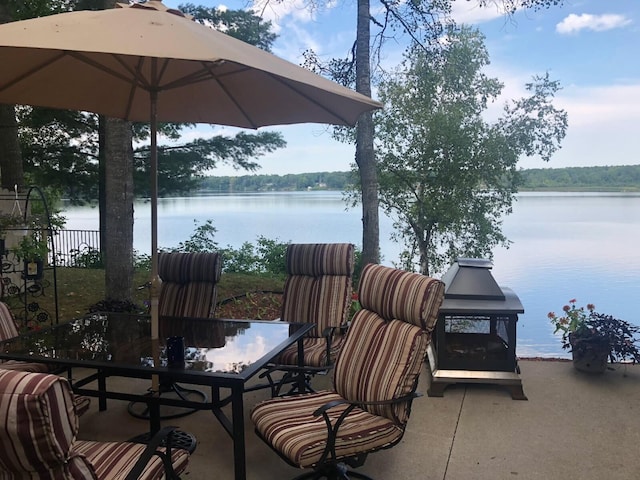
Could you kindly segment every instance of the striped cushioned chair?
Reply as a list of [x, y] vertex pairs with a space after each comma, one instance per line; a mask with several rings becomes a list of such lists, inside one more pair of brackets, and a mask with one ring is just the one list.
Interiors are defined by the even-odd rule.
[[347, 471], [347, 467], [360, 467], [369, 453], [394, 446], [401, 440], [407, 423], [419, 376], [444, 294], [444, 284], [440, 281], [424, 276], [378, 265], [369, 264], [363, 270], [359, 287], [359, 297], [362, 307], [355, 315], [335, 364], [334, 375], [334, 389], [296, 396], [271, 399], [257, 405], [251, 413], [257, 434], [291, 465], [314, 470], [296, 478], [329, 478], [333, 479], [370, 478], [361, 473]]
[[[0, 370], [0, 478], [47, 479], [151, 480], [178, 479], [178, 474], [187, 468], [189, 455], [185, 450], [159, 448], [155, 446], [125, 442], [76, 441], [79, 423], [74, 408], [71, 389], [67, 380], [57, 375], [6, 370]], [[161, 435], [171, 435], [170, 431], [161, 431]]]
[[222, 263], [220, 254], [216, 253], [203, 252], [201, 253], [159, 253], [158, 258], [158, 273], [162, 281], [159, 300], [159, 315], [170, 317], [185, 317], [208, 318], [213, 317], [216, 304], [218, 283], [221, 277]]
[[[216, 307], [218, 283], [221, 277], [222, 267], [222, 259], [220, 254], [215, 252], [206, 252], [188, 253], [174, 252], [170, 253], [162, 252], [158, 256], [158, 273], [162, 281], [159, 298], [159, 313], [160, 317], [195, 318], [212, 318]], [[174, 394], [183, 399], [197, 401], [198, 396], [203, 402], [208, 399], [207, 394], [199, 390], [184, 387], [174, 382], [160, 383], [160, 393], [167, 393]], [[128, 407], [129, 414], [138, 418], [149, 418], [148, 404], [141, 402], [131, 402]], [[172, 408], [170, 413], [165, 412], [161, 414], [161, 418], [168, 419], [177, 418], [194, 413], [198, 409], [180, 408]]]
[[[2, 341], [17, 337], [19, 334], [18, 328], [12, 313], [4, 302], [0, 302], [0, 341]], [[21, 371], [26, 372], [35, 372], [46, 373], [51, 372], [51, 366], [45, 363], [10, 360], [0, 360], [0, 369]], [[79, 395], [74, 395], [74, 403], [76, 410], [76, 414], [80, 416], [87, 412], [91, 403], [90, 397]]]
[[[308, 377], [315, 373], [322, 372], [332, 365], [345, 337], [340, 334], [340, 327], [346, 325], [351, 304], [352, 288], [352, 278], [354, 270], [354, 245], [346, 243], [338, 244], [291, 244], [287, 247], [286, 258], [286, 270], [288, 275], [284, 289], [281, 321], [300, 323], [312, 323], [317, 326], [303, 339], [305, 371]], [[283, 385], [297, 376], [296, 370], [290, 368], [298, 365], [298, 351], [296, 343], [284, 351], [274, 361], [275, 365], [270, 368], [270, 372], [290, 369], [288, 374], [278, 384], [272, 382], [272, 395], [277, 395]]]

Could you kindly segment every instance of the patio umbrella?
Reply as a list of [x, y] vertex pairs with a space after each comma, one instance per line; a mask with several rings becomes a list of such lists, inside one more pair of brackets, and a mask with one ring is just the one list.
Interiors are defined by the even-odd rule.
[[152, 339], [158, 339], [157, 210], [157, 121], [166, 121], [219, 124], [256, 129], [261, 126], [310, 122], [353, 126], [362, 113], [381, 107], [379, 103], [264, 51], [193, 21], [177, 10], [169, 9], [159, 1], [152, 0], [144, 4], [125, 5], [111, 10], [70, 12], [0, 25], [0, 103], [19, 104], [88, 111], [131, 121], [149, 122], [151, 129], [151, 173], [152, 285]]

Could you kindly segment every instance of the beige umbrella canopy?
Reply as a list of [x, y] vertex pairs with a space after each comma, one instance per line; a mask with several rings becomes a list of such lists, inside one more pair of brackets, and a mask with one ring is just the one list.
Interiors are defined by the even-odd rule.
[[[150, 122], [151, 128], [151, 177], [152, 281], [157, 287], [157, 121], [205, 123], [254, 128], [263, 126], [312, 122], [353, 126], [362, 113], [381, 107], [379, 103], [264, 51], [193, 21], [177, 10], [168, 9], [160, 1], [152, 0], [144, 4], [125, 5], [111, 10], [71, 12], [0, 25], [0, 103], [20, 104], [87, 111], [132, 121]], [[154, 299], [152, 294], [152, 338], [157, 339], [157, 291]]]
[[353, 125], [362, 112], [380, 107], [377, 102], [262, 50], [183, 17], [177, 10], [167, 10], [161, 2], [153, 1], [109, 10], [73, 12], [0, 25], [0, 102], [89, 111], [127, 120], [146, 122], [150, 120], [151, 93], [157, 94], [157, 120], [162, 121], [208, 123], [250, 128], [271, 125], [310, 122]]

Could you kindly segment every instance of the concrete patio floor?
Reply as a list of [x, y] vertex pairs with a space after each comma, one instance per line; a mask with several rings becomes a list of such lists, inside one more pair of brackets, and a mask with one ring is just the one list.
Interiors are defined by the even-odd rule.
[[[559, 480], [640, 480], [640, 366], [619, 366], [599, 376], [577, 372], [569, 361], [520, 360], [521, 376], [528, 401], [515, 401], [503, 387], [487, 385], [456, 385], [448, 387], [441, 398], [427, 396], [428, 375], [425, 367], [418, 390], [426, 394], [414, 401], [412, 414], [403, 441], [392, 449], [371, 454], [360, 470], [378, 480], [516, 480], [540, 479]], [[189, 467], [183, 479], [199, 480], [210, 479], [233, 480], [233, 458], [230, 438], [210, 412], [202, 411], [183, 418], [163, 421], [163, 425], [176, 425], [198, 437], [198, 447], [191, 457]], [[145, 431], [149, 422], [131, 417], [127, 412], [125, 402], [109, 400], [107, 412], [98, 412], [95, 398], [90, 411], [80, 419], [80, 439], [125, 440]], [[281, 480], [295, 477], [301, 471], [289, 466], [257, 438], [248, 416], [251, 406], [269, 396], [266, 390], [245, 394], [248, 480]], [[148, 386], [142, 381], [110, 378], [109, 382], [131, 382], [130, 391], [142, 391]], [[318, 387], [328, 380], [320, 378]]]

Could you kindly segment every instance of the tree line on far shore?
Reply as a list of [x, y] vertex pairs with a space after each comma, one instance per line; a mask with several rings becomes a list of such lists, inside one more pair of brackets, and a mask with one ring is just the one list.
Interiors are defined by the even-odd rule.
[[[629, 165], [625, 166], [604, 166], [526, 169], [521, 171], [522, 179], [521, 191], [536, 190], [559, 191], [640, 191], [640, 165]], [[211, 176], [203, 178], [200, 187], [200, 191], [226, 193], [243, 192], [323, 190], [333, 190], [344, 191], [357, 180], [353, 172], [316, 172], [310, 173], [278, 175]]]

